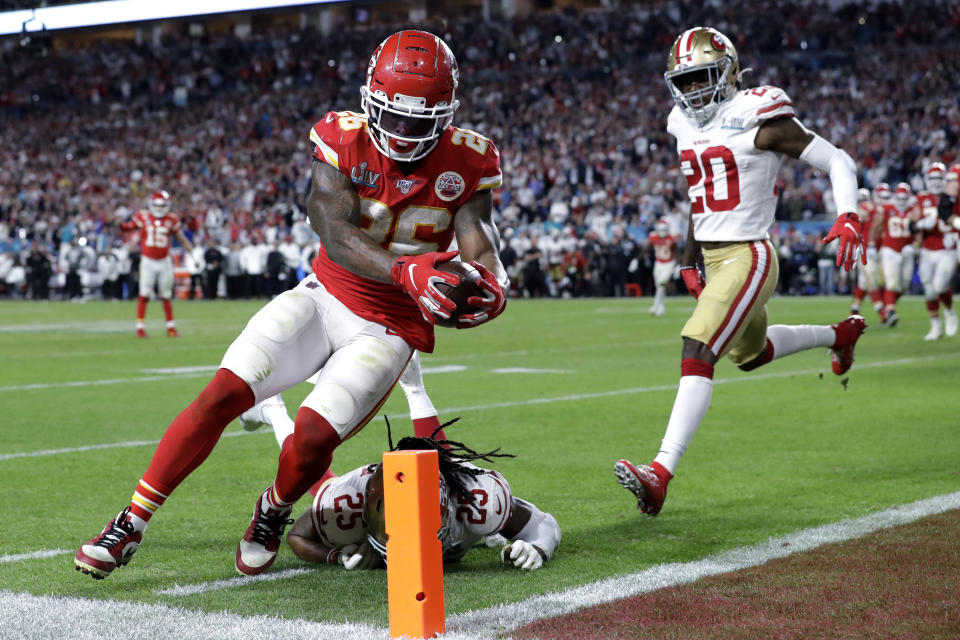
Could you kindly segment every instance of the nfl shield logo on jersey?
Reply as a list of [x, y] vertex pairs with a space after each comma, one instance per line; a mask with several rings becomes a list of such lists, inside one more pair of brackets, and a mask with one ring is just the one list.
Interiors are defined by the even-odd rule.
[[395, 184], [396, 188], [403, 194], [408, 195], [413, 187], [418, 181], [413, 179], [407, 179], [397, 178]]
[[459, 173], [452, 171], [447, 171], [439, 175], [435, 183], [435, 191], [437, 196], [444, 201], [452, 201], [459, 197], [465, 190], [465, 181]]

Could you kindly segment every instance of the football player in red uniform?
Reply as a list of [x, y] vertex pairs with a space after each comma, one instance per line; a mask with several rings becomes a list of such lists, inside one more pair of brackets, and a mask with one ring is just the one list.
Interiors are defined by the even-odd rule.
[[[945, 334], [949, 337], [957, 333], [958, 317], [952, 306], [952, 291], [950, 284], [957, 267], [957, 257], [952, 229], [946, 219], [940, 219], [939, 201], [944, 190], [946, 169], [942, 163], [932, 163], [925, 172], [924, 177], [926, 190], [917, 194], [917, 200], [911, 213], [914, 228], [921, 235], [918, 274], [924, 289], [925, 303], [930, 316], [931, 328], [924, 338], [928, 341], [937, 340]], [[940, 318], [940, 305], [943, 305], [943, 319]]]
[[[746, 372], [802, 350], [830, 348], [833, 372], [841, 376], [853, 365], [855, 345], [866, 327], [863, 317], [855, 314], [833, 325], [769, 325], [766, 306], [778, 279], [778, 261], [769, 236], [777, 201], [775, 179], [784, 155], [799, 159], [829, 175], [839, 216], [823, 242], [839, 239], [837, 266], [849, 270], [858, 259], [866, 265], [866, 240], [857, 211], [856, 168], [851, 156], [799, 123], [789, 96], [779, 87], [742, 88], [740, 61], [732, 41], [714, 28], [694, 27], [683, 32], [672, 45], [664, 78], [676, 102], [667, 119], [667, 130], [676, 140], [681, 169], [688, 182], [691, 207], [687, 240], [681, 262], [681, 275], [697, 305], [681, 332], [683, 343], [678, 390], [659, 452], [650, 465], [636, 465], [623, 458], [613, 466], [618, 482], [635, 496], [639, 510], [655, 516], [663, 506], [669, 481], [711, 404], [715, 365], [724, 355]], [[702, 255], [705, 276], [696, 264]]]
[[[883, 297], [883, 282], [882, 275], [877, 258], [877, 247], [873, 242], [869, 242], [867, 248], [867, 265], [855, 264], [856, 276], [850, 314], [860, 314], [863, 297], [868, 293], [875, 309], [882, 321], [884, 308]], [[873, 199], [869, 189], [858, 189], [858, 210], [861, 220], [865, 221], [863, 225], [864, 232], [868, 234], [880, 209], [882, 200], [878, 201]], [[880, 188], [884, 187], [888, 193], [890, 188], [884, 183], [878, 186], [878, 194], [882, 193]]]
[[250, 576], [268, 569], [274, 560], [293, 505], [326, 471], [336, 446], [364, 427], [389, 394], [415, 349], [430, 353], [434, 347], [434, 324], [450, 316], [456, 305], [434, 286], [441, 280], [456, 285], [459, 279], [435, 266], [458, 255], [447, 250], [455, 232], [461, 258], [478, 268], [483, 295], [469, 298], [475, 312], [458, 316], [457, 328], [475, 327], [496, 317], [505, 308], [508, 279], [498, 254], [499, 236], [492, 220], [492, 190], [502, 183], [498, 152], [492, 141], [478, 133], [452, 126], [459, 82], [456, 58], [443, 40], [428, 32], [408, 30], [392, 34], [373, 52], [361, 92], [363, 112], [330, 112], [309, 133], [315, 147], [307, 216], [323, 243], [309, 276], [262, 308], [228, 349], [214, 378], [167, 429], [127, 508], [75, 553], [76, 568], [101, 578], [128, 561], [140, 543], [149, 519], [179, 484], [208, 456], [228, 424], [249, 408], [320, 371], [316, 385], [296, 413], [294, 436], [285, 440], [274, 481], [256, 498], [251, 521], [236, 550], [236, 568]]
[[649, 236], [649, 243], [653, 248], [655, 260], [653, 275], [655, 287], [655, 293], [654, 302], [649, 311], [652, 315], [659, 316], [665, 314], [665, 307], [666, 287], [674, 276], [676, 264], [677, 237], [669, 234], [669, 225], [665, 219], [658, 219], [655, 225], [655, 233]]
[[139, 292], [137, 308], [136, 337], [147, 338], [144, 325], [145, 312], [149, 298], [157, 291], [162, 303], [166, 319], [167, 337], [178, 337], [172, 310], [172, 301], [174, 285], [174, 270], [170, 254], [171, 236], [176, 237], [187, 253], [193, 251], [193, 246], [182, 232], [179, 216], [171, 211], [170, 197], [167, 191], [159, 190], [152, 194], [148, 203], [148, 210], [137, 211], [130, 219], [120, 225], [121, 231], [137, 231], [140, 238], [141, 256], [139, 274]]
[[890, 203], [883, 204], [871, 230], [871, 240], [879, 246], [879, 256], [885, 285], [884, 296], [884, 325], [890, 327], [895, 327], [899, 320], [896, 310], [896, 304], [899, 298], [909, 287], [913, 276], [915, 251], [913, 247], [914, 234], [910, 227], [910, 217], [913, 200], [913, 194], [910, 185], [901, 181], [895, 186]]

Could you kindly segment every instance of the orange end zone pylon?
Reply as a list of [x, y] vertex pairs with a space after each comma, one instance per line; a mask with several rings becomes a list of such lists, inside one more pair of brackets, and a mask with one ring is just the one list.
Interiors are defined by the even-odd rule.
[[387, 535], [387, 577], [390, 637], [431, 638], [445, 630], [442, 551], [442, 546], [437, 537], [441, 525], [440, 510], [438, 455], [436, 451], [394, 451], [383, 454], [385, 521]]

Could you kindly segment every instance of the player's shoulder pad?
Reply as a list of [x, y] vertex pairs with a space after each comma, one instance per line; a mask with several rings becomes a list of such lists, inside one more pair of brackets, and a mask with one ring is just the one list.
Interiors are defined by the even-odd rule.
[[359, 134], [365, 134], [367, 119], [366, 115], [350, 111], [331, 111], [326, 114], [322, 120], [314, 124], [310, 132], [310, 139], [314, 146], [314, 158], [339, 169], [339, 154], [342, 147], [353, 142]]
[[794, 106], [789, 96], [783, 89], [770, 85], [741, 90], [735, 96], [736, 113], [730, 115], [742, 118], [746, 129], [757, 125], [765, 121], [785, 117], [795, 117]]
[[500, 531], [506, 524], [510, 518], [512, 506], [512, 491], [509, 484], [502, 474], [497, 471], [484, 469], [482, 474], [463, 477], [465, 487], [470, 493], [476, 507], [486, 509], [486, 517], [483, 522], [477, 523], [469, 520], [467, 525], [474, 533], [485, 536]]
[[498, 188], [502, 183], [502, 174], [500, 166], [500, 154], [494, 142], [490, 138], [472, 130], [451, 125], [447, 127], [436, 151], [446, 154], [458, 165], [477, 175], [477, 190]]

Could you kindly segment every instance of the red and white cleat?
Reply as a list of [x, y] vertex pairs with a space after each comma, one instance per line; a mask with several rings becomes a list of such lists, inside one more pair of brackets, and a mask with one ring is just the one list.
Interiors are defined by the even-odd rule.
[[143, 328], [139, 328], [136, 330], [136, 334], [135, 334], [137, 338], [147, 338], [147, 334]]
[[271, 509], [264, 511], [262, 507], [264, 495], [272, 488], [268, 488], [257, 500], [251, 523], [239, 544], [236, 553], [236, 569], [242, 574], [251, 576], [259, 574], [268, 569], [275, 561], [285, 527], [294, 522], [289, 516], [292, 510], [292, 506], [282, 510]]
[[142, 533], [137, 530], [130, 521], [130, 508], [126, 507], [114, 520], [107, 524], [100, 534], [80, 547], [75, 555], [75, 569], [98, 579], [103, 579], [116, 568], [128, 564], [142, 541]]
[[620, 485], [633, 493], [638, 501], [637, 508], [651, 516], [656, 516], [660, 511], [665, 500], [667, 488], [666, 483], [661, 480], [652, 467], [645, 465], [636, 466], [627, 460], [621, 459], [615, 465], [614, 470]]
[[166, 333], [167, 337], [175, 338], [180, 337], [179, 333], [175, 327], [168, 327]]
[[854, 348], [859, 338], [867, 328], [864, 317], [857, 315], [853, 315], [832, 326], [836, 334], [835, 341], [831, 348], [832, 371], [837, 375], [842, 375], [848, 371], [854, 362]]

